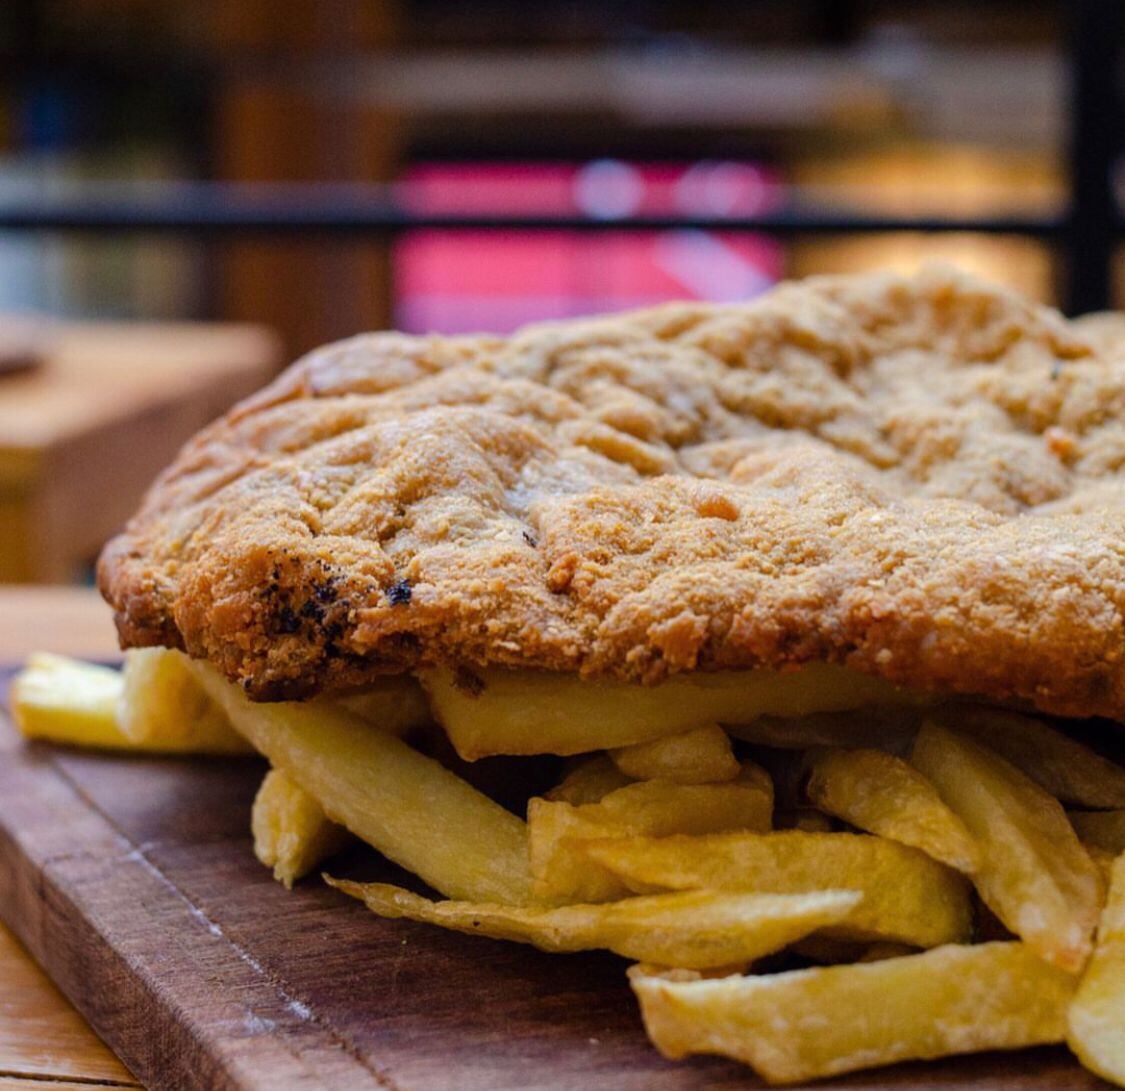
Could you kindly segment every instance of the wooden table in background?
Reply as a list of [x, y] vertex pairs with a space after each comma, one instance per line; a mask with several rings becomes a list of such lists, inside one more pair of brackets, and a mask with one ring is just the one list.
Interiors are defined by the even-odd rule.
[[81, 324], [54, 327], [45, 361], [33, 370], [0, 376], [0, 582], [65, 582], [73, 579], [133, 510], [144, 488], [187, 438], [234, 402], [265, 383], [280, 366], [278, 341], [262, 327], [224, 324]]
[[[66, 1091], [96, 1087], [139, 1087], [129, 1072], [93, 1032], [1, 923], [0, 928], [0, 1091]], [[93, 658], [105, 658], [116, 654], [117, 646], [108, 608], [91, 590], [63, 588], [0, 587], [0, 662], [17, 662], [33, 650], [47, 650]]]

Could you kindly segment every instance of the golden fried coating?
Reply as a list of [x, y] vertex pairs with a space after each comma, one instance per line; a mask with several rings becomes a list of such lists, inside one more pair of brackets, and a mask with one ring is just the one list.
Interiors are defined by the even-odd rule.
[[915, 276], [824, 277], [785, 285], [752, 304], [673, 304], [629, 314], [530, 327], [508, 338], [366, 335], [316, 351], [193, 439], [154, 485], [138, 513], [100, 558], [99, 581], [126, 645], [169, 644], [210, 660], [259, 699], [293, 698], [359, 685], [379, 674], [438, 662], [552, 669], [654, 682], [671, 672], [837, 661], [912, 686], [1024, 701], [1057, 714], [1125, 716], [1125, 359], [1045, 308], [947, 269], [931, 268]]

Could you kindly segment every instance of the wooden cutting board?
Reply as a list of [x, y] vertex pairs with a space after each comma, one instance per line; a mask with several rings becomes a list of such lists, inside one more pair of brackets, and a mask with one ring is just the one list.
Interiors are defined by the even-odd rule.
[[[715, 1058], [667, 1063], [646, 1043], [620, 960], [608, 955], [547, 956], [532, 949], [374, 917], [358, 903], [311, 880], [287, 893], [254, 858], [248, 834], [249, 808], [264, 767], [256, 760], [159, 760], [90, 754], [22, 742], [0, 713], [0, 915], [130, 1069], [151, 1088], [248, 1089], [328, 1088], [394, 1091], [494, 1091], [537, 1088], [628, 1091], [759, 1086], [747, 1069]], [[1076, 1091], [1107, 1086], [1081, 1071], [1061, 1048], [899, 1066], [819, 1085], [871, 1090], [965, 1088], [1010, 1091]], [[355, 850], [330, 865], [336, 873], [396, 879], [394, 866]]]

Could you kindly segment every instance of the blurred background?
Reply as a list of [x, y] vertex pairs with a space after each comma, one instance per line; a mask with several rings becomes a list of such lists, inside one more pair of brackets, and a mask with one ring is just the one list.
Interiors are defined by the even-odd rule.
[[885, 0], [177, 0], [4, 0], [0, 15], [0, 313], [0, 423], [0, 580], [83, 580], [100, 542], [134, 507], [141, 488], [190, 432], [302, 352], [333, 338], [391, 325], [411, 331], [509, 330], [527, 321], [639, 306], [673, 298], [745, 300], [785, 277], [950, 261], [1076, 313], [1115, 306], [1125, 297], [1125, 263], [1118, 258], [1119, 0]]

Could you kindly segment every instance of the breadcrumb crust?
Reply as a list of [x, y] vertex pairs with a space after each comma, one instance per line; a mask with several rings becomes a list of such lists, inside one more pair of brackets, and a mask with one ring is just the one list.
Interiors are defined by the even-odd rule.
[[123, 647], [166, 643], [213, 662], [257, 699], [291, 699], [358, 686], [378, 675], [438, 663], [538, 668], [655, 683], [671, 672], [841, 662], [905, 685], [1028, 702], [1049, 713], [1125, 719], [1125, 354], [1048, 309], [948, 269], [932, 267], [915, 276], [824, 277], [785, 285], [746, 305], [675, 304], [611, 317], [532, 326], [508, 338], [367, 334], [314, 352], [190, 441], [99, 560], [99, 587], [114, 609]]

